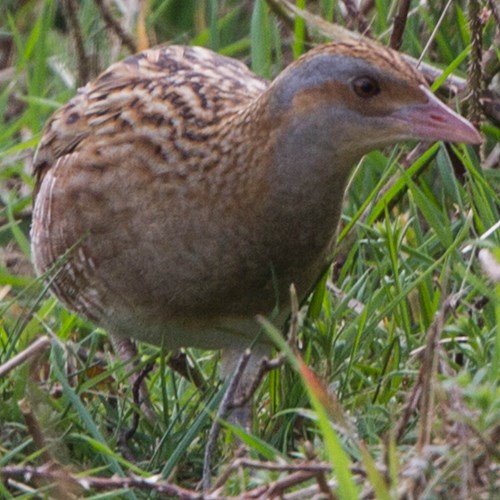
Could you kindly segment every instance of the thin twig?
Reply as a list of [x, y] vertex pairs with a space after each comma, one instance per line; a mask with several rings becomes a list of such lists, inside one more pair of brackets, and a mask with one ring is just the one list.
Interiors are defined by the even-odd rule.
[[448, 2], [443, 9], [441, 15], [435, 25], [433, 30], [430, 35], [425, 46], [422, 51], [419, 59], [417, 63], [418, 68], [424, 57], [427, 53], [437, 34], [445, 18], [445, 16], [450, 6], [451, 6], [452, 0], [448, 0]]
[[[286, 489], [290, 488], [308, 480], [317, 475], [313, 472], [303, 471], [298, 471], [267, 485], [266, 486], [264, 491], [260, 494], [258, 498], [280, 498]], [[252, 491], [251, 489], [248, 493], [251, 495]]]
[[84, 40], [77, 14], [79, 9], [78, 1], [74, 0], [63, 0], [62, 4], [65, 15], [68, 21], [69, 27], [74, 41], [78, 63], [78, 81], [79, 85], [84, 85], [90, 78], [90, 65], [88, 57], [85, 50]]
[[66, 470], [59, 468], [54, 468], [51, 464], [39, 467], [25, 466], [7, 466], [0, 469], [0, 475], [4, 480], [13, 479], [26, 481], [37, 480], [51, 481], [57, 483], [69, 484], [81, 488], [82, 492], [91, 489], [99, 491], [108, 491], [118, 489], [130, 489], [134, 488], [145, 491], [149, 491], [164, 495], [170, 498], [178, 498], [184, 500], [209, 500], [214, 497], [207, 496], [178, 486], [167, 481], [153, 479], [134, 476], [130, 477], [119, 477], [115, 476], [107, 478], [75, 475], [69, 474]]
[[12, 370], [18, 366], [22, 364], [28, 359], [35, 356], [38, 356], [42, 353], [47, 350], [51, 342], [49, 336], [43, 336], [39, 338], [25, 349], [6, 362], [0, 366], [0, 378], [8, 374]]
[[[27, 429], [33, 440], [33, 444], [40, 453], [40, 458], [53, 470], [61, 469], [59, 465], [52, 455], [51, 451], [48, 445], [42, 428], [29, 400], [25, 398], [19, 401], [18, 406], [23, 416]], [[58, 481], [50, 485], [50, 497], [59, 500], [66, 500], [72, 497], [63, 481]], [[41, 479], [36, 482], [41, 482], [48, 483], [47, 479]]]
[[369, 14], [370, 10], [372, 10], [375, 5], [375, 0], [363, 0], [365, 1], [361, 2], [360, 8], [360, 12], [365, 16]]
[[131, 35], [127, 33], [113, 16], [108, 8], [105, 4], [104, 0], [93, 0], [100, 11], [103, 19], [107, 27], [113, 31], [120, 40], [122, 44], [126, 46], [131, 53], [137, 52], [137, 48], [136, 44]]
[[318, 486], [319, 491], [323, 494], [323, 498], [326, 500], [333, 500], [337, 497], [334, 496], [324, 472], [318, 472], [316, 475], [316, 479]]
[[482, 92], [482, 24], [480, 14], [480, 2], [477, 0], [469, 0], [469, 26], [471, 33], [471, 38], [472, 42], [469, 62], [468, 81], [468, 88], [469, 92], [468, 101], [469, 105], [468, 110], [468, 117], [473, 124], [478, 127], [481, 120], [481, 104], [480, 99]]
[[410, 418], [412, 414], [418, 405], [420, 399], [422, 388], [423, 369], [421, 367], [416, 381], [410, 393], [406, 398], [401, 415], [396, 425], [395, 438], [396, 443], [399, 443], [407, 429]]
[[393, 23], [393, 28], [390, 40], [390, 47], [395, 50], [399, 50], [401, 46], [404, 32], [410, 7], [410, 0], [400, 0], [399, 7]]
[[245, 457], [237, 459], [233, 463], [233, 467], [235, 470], [241, 467], [256, 470], [265, 470], [279, 472], [290, 472], [305, 471], [315, 473], [328, 473], [332, 471], [332, 468], [330, 464], [319, 462], [282, 463], [278, 463], [266, 461], [257, 461]]
[[[434, 391], [434, 383], [436, 375], [438, 354], [440, 349], [439, 342], [444, 326], [444, 320], [452, 302], [453, 296], [448, 296], [442, 303], [441, 307], [436, 316], [428, 331], [425, 351], [421, 369], [422, 373], [422, 389], [420, 401], [420, 410], [419, 433], [416, 446], [417, 452], [421, 453], [424, 447], [430, 443], [431, 422], [433, 411]], [[447, 289], [444, 285], [442, 289]]]
[[33, 440], [36, 449], [41, 451], [41, 457], [44, 462], [52, 462], [53, 458], [48, 450], [44, 435], [37, 418], [32, 409], [31, 404], [28, 399], [24, 398], [17, 403], [26, 424], [27, 429]]
[[369, 24], [353, 0], [343, 0], [348, 16], [347, 25], [350, 27], [356, 24], [359, 32], [367, 35], [369, 31]]

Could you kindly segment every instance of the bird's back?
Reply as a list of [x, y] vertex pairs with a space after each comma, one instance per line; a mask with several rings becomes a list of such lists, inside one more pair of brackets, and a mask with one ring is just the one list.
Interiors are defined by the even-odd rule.
[[268, 84], [254, 74], [242, 63], [234, 59], [225, 57], [200, 47], [160, 46], [129, 57], [111, 66], [95, 80], [79, 90], [76, 96], [55, 113], [44, 129], [34, 164], [35, 173], [39, 175], [63, 156], [86, 147], [88, 140], [92, 143], [132, 132], [135, 136], [142, 134], [156, 144], [160, 138], [174, 141], [179, 140], [178, 153], [181, 158], [190, 153], [192, 145], [203, 138], [196, 136], [195, 131], [205, 129], [207, 133], [222, 120], [253, 100], [267, 88]]

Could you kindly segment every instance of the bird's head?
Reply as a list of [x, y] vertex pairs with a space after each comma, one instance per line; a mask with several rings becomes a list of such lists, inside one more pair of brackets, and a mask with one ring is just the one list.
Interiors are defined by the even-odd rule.
[[344, 42], [324, 45], [311, 50], [287, 68], [272, 84], [270, 90], [271, 109], [285, 114], [298, 136], [303, 133], [305, 140], [317, 140], [316, 146], [328, 147], [328, 142], [337, 148], [337, 154], [355, 152], [353, 158], [374, 149], [407, 139], [436, 140], [466, 143], [481, 143], [481, 136], [470, 123], [438, 100], [431, 92], [422, 74], [401, 58], [397, 52], [370, 42]]

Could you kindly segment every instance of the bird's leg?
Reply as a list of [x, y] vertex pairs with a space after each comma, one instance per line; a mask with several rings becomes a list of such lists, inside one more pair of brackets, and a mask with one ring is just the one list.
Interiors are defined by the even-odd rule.
[[207, 491], [210, 487], [212, 457], [214, 453], [218, 436], [220, 431], [221, 424], [221, 420], [225, 419], [229, 413], [231, 404], [238, 389], [243, 374], [251, 356], [250, 350], [246, 349], [239, 357], [238, 362], [232, 375], [229, 384], [222, 400], [220, 404], [215, 418], [211, 427], [205, 449], [202, 484], [203, 491]]
[[221, 370], [223, 378], [229, 378], [229, 384], [211, 428], [205, 450], [202, 485], [205, 492], [209, 489], [211, 476], [211, 463], [221, 425], [220, 421], [228, 417], [230, 422], [241, 427], [247, 432], [251, 432], [252, 422], [252, 396], [260, 383], [264, 374], [268, 371], [267, 367], [270, 363], [267, 358], [271, 348], [267, 345], [256, 344], [251, 352], [249, 348], [243, 352], [236, 350], [227, 349], [223, 351], [222, 356]]
[[[135, 342], [128, 338], [111, 334], [110, 337], [112, 345], [116, 355], [124, 362], [125, 368], [129, 374], [129, 382], [132, 389], [134, 403], [143, 411], [149, 422], [155, 422], [156, 418], [150, 400], [148, 390], [144, 381], [144, 375], [142, 371], [138, 373], [134, 368], [136, 363], [134, 361], [137, 357], [138, 352]], [[147, 373], [151, 369], [146, 367]], [[128, 438], [132, 437], [128, 434]]]
[[[126, 370], [130, 373], [129, 380], [132, 391], [134, 403], [143, 410], [149, 422], [154, 422], [156, 418], [150, 402], [149, 393], [144, 381], [145, 376], [149, 373], [151, 367], [146, 367], [138, 373], [134, 370], [135, 366], [134, 360], [137, 356], [138, 352], [135, 342], [131, 339], [115, 335], [110, 335], [112, 345], [116, 355], [124, 362]], [[206, 388], [206, 383], [201, 373], [189, 364], [186, 354], [179, 350], [174, 350], [168, 357], [167, 366], [194, 384], [201, 391]]]
[[176, 372], [194, 384], [198, 390], [203, 391], [205, 390], [207, 386], [202, 374], [198, 370], [189, 363], [186, 353], [181, 350], [174, 350], [168, 358], [167, 363], [168, 367]]
[[[154, 363], [150, 362], [140, 371], [133, 381], [132, 393], [133, 395], [133, 401], [138, 409], [142, 404], [142, 410], [146, 415], [150, 423], [152, 424], [151, 415], [154, 415], [149, 400], [149, 394], [144, 382], [145, 378], [154, 367]], [[133, 417], [132, 424], [130, 428], [124, 432], [120, 433], [119, 439], [119, 443], [125, 454], [128, 460], [132, 461], [133, 457], [130, 452], [128, 445], [128, 441], [133, 437], [138, 427], [140, 415], [138, 411], [133, 411]], [[143, 400], [146, 396], [147, 401]]]
[[285, 354], [279, 354], [276, 358], [272, 359], [265, 357], [260, 360], [259, 369], [257, 373], [249, 385], [247, 385], [246, 389], [239, 397], [234, 399], [230, 405], [230, 409], [235, 409], [244, 406], [249, 402], [267, 373], [283, 365], [286, 359]]
[[251, 431], [252, 419], [252, 403], [251, 398], [261, 381], [263, 372], [263, 367], [270, 354], [271, 350], [270, 345], [260, 344], [256, 344], [252, 349], [251, 354], [242, 373], [238, 374], [237, 367], [242, 356], [241, 350], [225, 349], [222, 354], [221, 373], [223, 378], [225, 379], [231, 376], [235, 380], [236, 386], [232, 397], [228, 404], [231, 411], [229, 418], [231, 422], [242, 427], [247, 431]]

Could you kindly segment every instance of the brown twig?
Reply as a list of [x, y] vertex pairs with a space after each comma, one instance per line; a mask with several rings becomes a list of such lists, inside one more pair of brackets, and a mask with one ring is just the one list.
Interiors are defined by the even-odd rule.
[[360, 7], [360, 11], [363, 15], [364, 16], [368, 15], [371, 9], [372, 10], [375, 5], [375, 0], [363, 0], [361, 3]]
[[394, 19], [393, 28], [390, 40], [390, 47], [395, 50], [399, 50], [401, 46], [404, 32], [410, 7], [410, 0], [400, 0], [398, 10]]
[[416, 380], [411, 391], [407, 397], [399, 419], [395, 427], [395, 439], [398, 443], [405, 434], [411, 415], [420, 404], [421, 411], [421, 432], [419, 436], [419, 443], [416, 449], [421, 449], [423, 445], [427, 443], [429, 428], [428, 424], [430, 416], [432, 397], [434, 375], [437, 357], [439, 350], [440, 337], [442, 330], [445, 316], [451, 305], [456, 298], [455, 296], [450, 296], [445, 299], [434, 321], [429, 328], [427, 336], [428, 336], [426, 345], [422, 352], [423, 360]]
[[127, 489], [136, 488], [140, 490], [153, 492], [164, 495], [169, 498], [178, 498], [184, 500], [209, 500], [215, 497], [205, 496], [201, 494], [178, 486], [167, 481], [159, 480], [152, 480], [151, 478], [135, 477], [119, 477], [115, 476], [108, 478], [76, 475], [68, 474], [68, 472], [60, 468], [55, 468], [51, 465], [45, 465], [40, 467], [24, 466], [7, 466], [0, 469], [0, 476], [5, 480], [13, 479], [26, 481], [37, 480], [51, 481], [57, 483], [69, 484], [82, 490], [82, 492], [91, 489], [99, 491], [108, 491], [116, 489]]
[[[18, 402], [18, 406], [22, 414], [28, 431], [32, 438], [35, 448], [40, 451], [40, 459], [44, 462], [53, 470], [60, 470], [60, 466], [54, 458], [47, 443], [42, 429], [35, 413], [29, 400], [25, 398]], [[50, 485], [50, 497], [61, 500], [66, 500], [74, 498], [64, 481], [57, 481]], [[50, 481], [45, 478], [40, 478], [37, 482], [46, 483]]]
[[469, 104], [468, 113], [470, 121], [477, 127], [481, 119], [481, 106], [480, 99], [482, 92], [482, 63], [482, 23], [480, 13], [480, 4], [479, 0], [469, 0], [469, 25], [472, 41], [468, 77], [468, 85], [469, 95], [468, 100]]
[[36, 417], [36, 416], [32, 410], [32, 406], [28, 399], [23, 399], [18, 402], [18, 406], [24, 419], [27, 429], [33, 440], [33, 443], [37, 450], [41, 450], [41, 457], [44, 462], [53, 462], [53, 458], [47, 448], [43, 432]]
[[23, 363], [28, 359], [32, 357], [38, 356], [46, 350], [50, 345], [50, 338], [47, 336], [42, 336], [34, 342], [21, 352], [0, 366], [0, 378], [8, 374], [12, 370]]
[[347, 13], [348, 17], [347, 24], [350, 27], [357, 25], [358, 31], [366, 35], [370, 34], [369, 33], [369, 24], [362, 13], [353, 0], [343, 0]]
[[325, 474], [331, 473], [332, 469], [330, 464], [319, 462], [282, 463], [278, 463], [265, 461], [258, 461], [250, 459], [246, 457], [236, 457], [232, 462], [221, 474], [217, 479], [213, 487], [214, 491], [224, 485], [232, 474], [240, 469], [263, 470], [280, 473], [308, 472], [312, 475]]
[[334, 496], [324, 472], [318, 472], [315, 477], [317, 482], [320, 493], [322, 493], [322, 497], [326, 500], [333, 500], [337, 497]]
[[315, 473], [328, 473], [332, 471], [331, 465], [326, 463], [318, 462], [283, 463], [279, 463], [262, 461], [258, 461], [246, 458], [239, 458], [234, 461], [232, 466], [235, 471], [240, 467], [257, 470], [265, 470], [279, 472], [294, 472], [303, 471]]
[[423, 373], [423, 369], [421, 367], [416, 381], [410, 393], [406, 398], [401, 415], [395, 427], [395, 438], [397, 444], [400, 441], [406, 432], [411, 415], [417, 407], [420, 399]]
[[299, 471], [290, 474], [271, 483], [260, 486], [252, 490], [247, 491], [244, 497], [246, 499], [250, 499], [255, 498], [262, 499], [281, 498], [285, 491], [290, 488], [298, 485], [315, 477], [315, 472]]
[[65, 15], [68, 21], [69, 27], [75, 46], [78, 63], [78, 81], [79, 85], [84, 85], [90, 78], [90, 66], [89, 59], [86, 53], [83, 36], [77, 14], [79, 9], [78, 1], [74, 0], [63, 0], [62, 4]]
[[442, 303], [441, 307], [436, 316], [428, 331], [425, 351], [421, 369], [422, 375], [422, 385], [420, 403], [419, 433], [416, 446], [417, 452], [421, 453], [424, 447], [430, 443], [431, 423], [433, 412], [433, 408], [434, 394], [435, 390], [434, 385], [436, 375], [438, 354], [440, 350], [439, 342], [443, 329], [446, 315], [454, 298], [449, 295]]
[[110, 30], [114, 32], [116, 36], [120, 39], [121, 43], [132, 53], [137, 52], [137, 47], [135, 42], [130, 34], [125, 31], [119, 23], [113, 16], [108, 8], [105, 4], [104, 0], [93, 0], [100, 11], [103, 19], [106, 25]]

